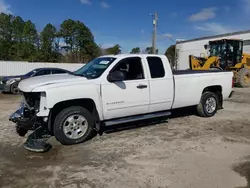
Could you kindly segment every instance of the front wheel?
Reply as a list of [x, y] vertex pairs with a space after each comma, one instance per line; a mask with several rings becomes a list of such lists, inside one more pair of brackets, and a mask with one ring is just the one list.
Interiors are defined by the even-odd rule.
[[18, 82], [13, 83], [10, 87], [10, 92], [13, 94], [18, 94], [19, 90], [18, 89]]
[[66, 145], [71, 145], [81, 143], [90, 139], [95, 131], [94, 129], [95, 125], [95, 121], [94, 118], [90, 112], [86, 109], [82, 107], [78, 106], [73, 106], [65, 109], [60, 112], [56, 117], [54, 123], [54, 134], [56, 138], [61, 144]]
[[198, 103], [197, 110], [198, 114], [202, 117], [211, 117], [215, 115], [218, 109], [218, 97], [215, 93], [211, 92], [205, 92], [204, 94], [203, 92], [199, 105]]

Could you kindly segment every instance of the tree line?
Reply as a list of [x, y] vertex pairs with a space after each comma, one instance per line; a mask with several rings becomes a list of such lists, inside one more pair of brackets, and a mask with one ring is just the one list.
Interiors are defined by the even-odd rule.
[[[169, 61], [172, 67], [173, 65], [174, 67], [175, 57], [175, 45], [171, 45], [165, 52], [165, 54]], [[143, 53], [152, 54], [153, 50], [153, 48], [151, 47], [147, 47], [146, 49], [142, 50], [141, 51], [140, 47], [136, 47], [132, 49], [130, 53], [133, 54], [138, 54]], [[157, 48], [156, 50], [156, 54], [158, 54], [159, 50]]]
[[[117, 54], [121, 53], [121, 46], [117, 44], [109, 48], [103, 48], [95, 43], [94, 37], [90, 29], [85, 24], [78, 20], [67, 19], [61, 23], [59, 28], [56, 28], [53, 24], [49, 23], [45, 26], [41, 32], [38, 32], [34, 23], [29, 20], [25, 21], [19, 16], [13, 16], [15, 15], [0, 13], [0, 60], [18, 61], [41, 62], [55, 62], [78, 63], [85, 63], [98, 56], [109, 54]], [[152, 47], [148, 47], [142, 51], [139, 47], [131, 49], [131, 53], [152, 53]], [[171, 50], [167, 50], [165, 54], [169, 56]], [[158, 53], [158, 48], [155, 52]]]

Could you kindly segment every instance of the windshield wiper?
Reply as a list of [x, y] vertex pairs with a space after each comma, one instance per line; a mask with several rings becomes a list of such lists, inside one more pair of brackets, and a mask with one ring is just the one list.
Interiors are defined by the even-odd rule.
[[72, 75], [84, 77], [87, 77], [82, 74], [72, 73]]
[[72, 74], [76, 76], [85, 77], [87, 79], [92, 79], [92, 77], [85, 74], [78, 74], [74, 73]]

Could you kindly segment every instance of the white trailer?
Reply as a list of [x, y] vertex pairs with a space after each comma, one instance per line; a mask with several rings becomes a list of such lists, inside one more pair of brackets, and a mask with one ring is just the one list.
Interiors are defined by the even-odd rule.
[[175, 69], [180, 70], [190, 69], [189, 68], [189, 55], [200, 56], [208, 55], [207, 52], [204, 47], [205, 44], [208, 44], [209, 41], [223, 39], [239, 39], [243, 40], [243, 52], [248, 53], [250, 54], [250, 30], [246, 30], [248, 31], [243, 31], [219, 35], [211, 36], [206, 37], [187, 40], [178, 41], [176, 44], [176, 48]]

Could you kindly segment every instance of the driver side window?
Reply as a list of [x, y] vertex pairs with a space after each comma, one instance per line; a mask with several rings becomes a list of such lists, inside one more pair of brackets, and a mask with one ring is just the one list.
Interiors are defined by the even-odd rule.
[[142, 58], [136, 57], [130, 57], [132, 58], [127, 58], [123, 59], [116, 65], [112, 71], [112, 72], [116, 71], [120, 71], [124, 73], [125, 77], [125, 80], [123, 81], [130, 80], [137, 80], [144, 79], [144, 73], [142, 64], [141, 59]]

